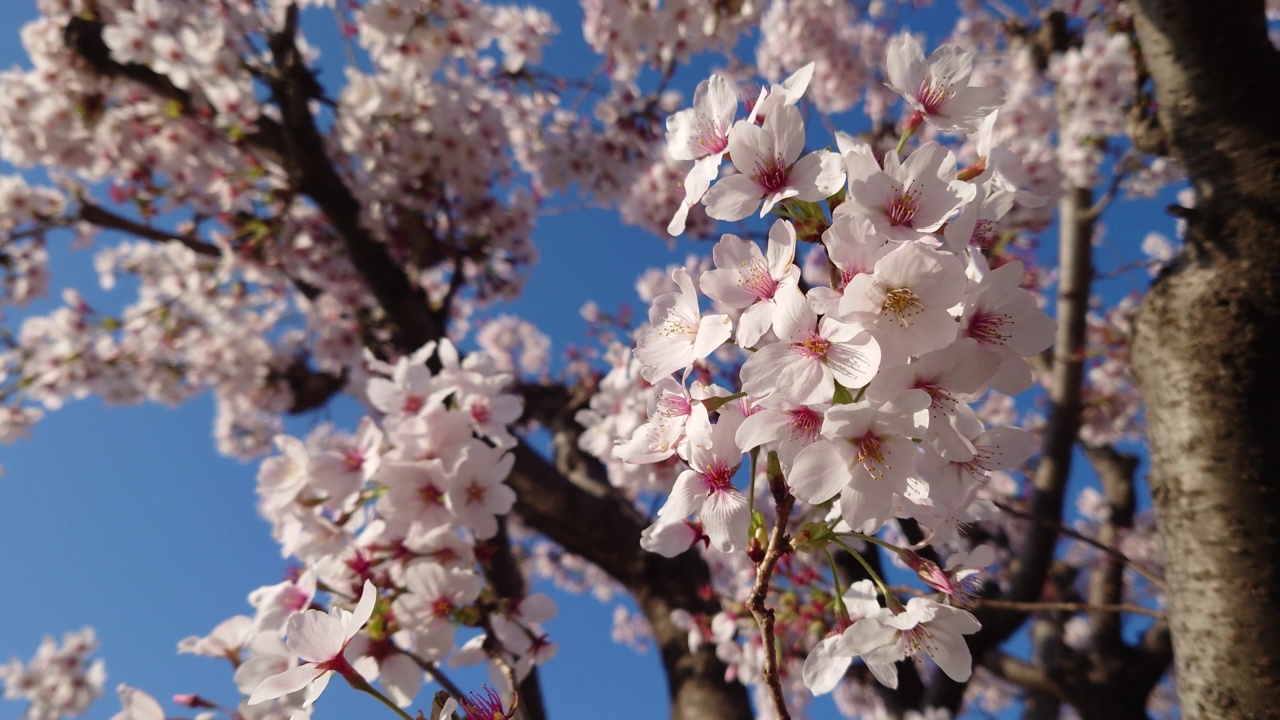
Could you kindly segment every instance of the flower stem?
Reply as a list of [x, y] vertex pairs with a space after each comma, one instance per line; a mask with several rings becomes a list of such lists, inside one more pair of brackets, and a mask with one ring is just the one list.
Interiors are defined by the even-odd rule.
[[832, 577], [835, 590], [835, 606], [838, 622], [845, 626], [852, 623], [844, 602], [842, 589], [840, 583], [838, 571], [833, 555], [827, 550], [823, 548], [823, 552], [827, 557], [832, 574]]
[[834, 537], [834, 542], [844, 549], [858, 561], [871, 578], [887, 601], [897, 601], [896, 597], [890, 591], [880, 576], [862, 555], [838, 537]]
[[349, 673], [341, 673], [351, 686], [357, 690], [363, 692], [372, 696], [396, 713], [403, 720], [416, 720], [408, 714], [382, 693], [375, 688], [356, 672]]

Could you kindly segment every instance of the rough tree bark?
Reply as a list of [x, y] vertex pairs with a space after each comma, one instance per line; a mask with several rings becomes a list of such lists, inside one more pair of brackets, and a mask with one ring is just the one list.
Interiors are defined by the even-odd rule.
[[1159, 122], [1170, 148], [1185, 167], [1197, 193], [1197, 208], [1187, 212], [1186, 246], [1174, 264], [1154, 283], [1135, 321], [1133, 364], [1143, 392], [1151, 457], [1151, 487], [1166, 553], [1175, 664], [1183, 718], [1276, 718], [1280, 708], [1280, 624], [1274, 615], [1280, 603], [1280, 445], [1274, 437], [1280, 378], [1273, 365], [1280, 354], [1280, 95], [1280, 57], [1268, 40], [1263, 0], [1224, 2], [1177, 0], [1138, 0], [1135, 19], [1142, 55], [1156, 85]]

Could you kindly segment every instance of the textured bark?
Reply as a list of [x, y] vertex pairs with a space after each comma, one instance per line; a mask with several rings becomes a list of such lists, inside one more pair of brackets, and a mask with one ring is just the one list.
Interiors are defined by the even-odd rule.
[[1280, 355], [1280, 71], [1280, 59], [1268, 41], [1262, 0], [1228, 2], [1143, 0], [1136, 4], [1136, 28], [1145, 62], [1156, 85], [1159, 121], [1173, 151], [1188, 171], [1198, 195], [1197, 207], [1188, 216], [1186, 247], [1174, 266], [1155, 282], [1134, 323], [1133, 362], [1144, 396], [1152, 465], [1151, 488], [1166, 552], [1170, 622], [1183, 718], [1275, 718], [1280, 709], [1280, 625], [1274, 616], [1280, 604], [1280, 445], [1274, 438], [1280, 379], [1273, 366]]

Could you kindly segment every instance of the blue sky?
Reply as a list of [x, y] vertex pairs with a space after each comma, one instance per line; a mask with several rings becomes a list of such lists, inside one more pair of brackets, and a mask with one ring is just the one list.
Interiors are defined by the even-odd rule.
[[[106, 408], [94, 397], [49, 414], [36, 427], [33, 439], [0, 449], [0, 547], [8, 548], [2, 565], [6, 586], [0, 630], [0, 663], [12, 656], [27, 660], [45, 634], [58, 635], [90, 624], [97, 629], [108, 671], [108, 693], [84, 717], [105, 720], [119, 710], [113, 689], [120, 681], [149, 691], [162, 701], [172, 717], [191, 714], [166, 702], [173, 693], [195, 692], [230, 704], [236, 696], [226, 663], [176, 654], [176, 642], [187, 635], [204, 634], [226, 617], [249, 610], [245, 597], [251, 589], [280, 580], [285, 567], [267, 526], [254, 511], [256, 463], [243, 464], [216, 455], [212, 440], [212, 403], [206, 397], [174, 409], [152, 406]], [[584, 339], [578, 310], [591, 298], [608, 310], [625, 301], [643, 315], [631, 288], [642, 269], [682, 260], [688, 245], [670, 251], [661, 240], [619, 224], [611, 212], [585, 211], [542, 217], [535, 235], [542, 257], [515, 312], [552, 334], [556, 352]], [[557, 595], [561, 614], [548, 628], [560, 645], [560, 655], [542, 670], [550, 716], [559, 720], [608, 717], [624, 720], [666, 716], [665, 689], [655, 654], [639, 655], [609, 640], [612, 609], [593, 600]], [[54, 262], [51, 301], [36, 305], [36, 311], [55, 305], [62, 287], [97, 287], [89, 252], [68, 252], [69, 235], [55, 236], [50, 244]], [[552, 70], [594, 67], [580, 36], [578, 5], [563, 0], [549, 4], [562, 28], [558, 51], [547, 59]], [[1172, 234], [1172, 221], [1152, 209], [1108, 220], [1119, 258], [1128, 258], [1149, 227]], [[0, 43], [0, 69], [24, 62], [15, 31], [35, 14], [32, 0], [0, 3], [0, 26], [9, 37]], [[318, 705], [316, 720], [374, 716], [383, 710], [333, 684]], [[358, 418], [355, 404], [347, 401], [326, 412], [290, 420], [290, 432], [301, 435], [325, 419], [353, 429]], [[332, 45], [318, 40], [326, 70], [336, 70], [342, 54]], [[18, 716], [22, 706], [0, 701], [0, 719]], [[1143, 285], [1143, 279], [1131, 273], [1114, 294]], [[828, 702], [815, 704], [814, 717], [836, 717]], [[462, 673], [457, 681], [473, 687], [484, 678], [476, 673]], [[90, 294], [113, 307], [128, 300], [117, 295]], [[689, 89], [700, 77], [696, 71], [685, 75]], [[917, 26], [930, 27], [927, 16]]]

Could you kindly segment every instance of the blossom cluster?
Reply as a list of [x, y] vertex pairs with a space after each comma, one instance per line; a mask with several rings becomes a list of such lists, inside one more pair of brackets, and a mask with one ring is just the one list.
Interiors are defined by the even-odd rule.
[[[684, 185], [687, 198], [669, 228], [679, 233], [688, 209], [699, 202], [711, 218], [733, 221], [776, 212], [764, 251], [756, 242], [725, 233], [712, 250], [712, 267], [673, 269], [673, 288], [652, 299], [648, 325], [637, 334], [633, 362], [621, 364], [602, 384], [617, 384], [619, 402], [629, 401], [625, 389], [652, 385], [643, 424], [627, 429], [604, 401], [579, 418], [589, 429], [583, 445], [635, 482], [640, 468], [652, 465], [677, 475], [641, 545], [668, 556], [699, 546], [760, 561], [763, 514], [737, 478], [748, 457], [748, 482], [796, 497], [827, 519], [797, 527], [790, 547], [805, 553], [876, 536], [897, 518], [914, 518], [927, 533], [924, 542], [954, 551], [945, 570], [900, 547], [901, 557], [946, 601], [917, 597], [905, 602], [868, 581], [844, 591], [831, 633], [814, 647], [800, 674], [811, 692], [830, 692], [854, 657], [861, 657], [881, 683], [896, 686], [895, 662], [923, 650], [955, 681], [970, 677], [970, 658], [963, 636], [979, 628], [964, 606], [978, 569], [995, 561], [989, 550], [965, 554], [959, 528], [987, 513], [978, 498], [991, 473], [1023, 465], [1035, 443], [1027, 431], [1007, 426], [987, 427], [972, 407], [991, 389], [1016, 394], [1033, 384], [1026, 359], [1051, 344], [1054, 325], [1024, 288], [1021, 262], [990, 267], [985, 238], [1015, 204], [1037, 206], [1044, 201], [1016, 184], [1024, 176], [1016, 158], [990, 144], [1000, 90], [968, 86], [972, 57], [956, 46], [942, 46], [927, 59], [913, 38], [902, 35], [889, 42], [887, 77], [913, 111], [898, 149], [878, 156], [870, 145], [839, 132], [837, 151], [802, 152], [807, 132], [795, 106], [812, 78], [812, 65], [765, 92], [739, 118], [737, 97], [727, 79], [714, 75], [700, 86], [692, 108], [671, 116], [667, 138], [671, 156], [695, 162]], [[938, 131], [972, 134], [981, 154], [973, 167], [960, 168], [953, 150], [930, 139], [903, 156], [900, 150], [924, 122]], [[827, 258], [827, 281], [802, 288], [796, 254], [800, 242], [820, 244]], [[707, 635], [721, 645], [736, 633], [734, 616], [721, 615]], [[703, 296], [713, 301], [714, 312], [701, 311]], [[720, 175], [726, 156], [734, 172]]]
[[[517, 680], [556, 652], [540, 625], [555, 615], [555, 604], [543, 594], [511, 599], [493, 594], [484, 575], [499, 517], [511, 511], [516, 494], [503, 482], [512, 470], [514, 438], [507, 428], [522, 414], [521, 400], [505, 391], [512, 377], [497, 370], [491, 357], [479, 352], [463, 359], [446, 339], [390, 364], [368, 359], [367, 398], [373, 412], [350, 437], [321, 428], [305, 441], [281, 434], [274, 441], [280, 453], [263, 461], [258, 478], [259, 506], [284, 554], [302, 565], [287, 581], [253, 591], [248, 599], [256, 612], [228, 619], [207, 636], [182, 640], [179, 651], [209, 657], [235, 659], [235, 683], [256, 717], [304, 717], [334, 672], [353, 684], [378, 682], [390, 701], [404, 708], [416, 699], [426, 670], [442, 663], [468, 664], [489, 660], [499, 685], [506, 688], [502, 667]], [[328, 613], [314, 609], [323, 591], [332, 597]], [[460, 644], [456, 631], [465, 626], [479, 630]]]
[[65, 633], [61, 645], [51, 637], [46, 636], [30, 661], [25, 664], [15, 658], [0, 667], [0, 679], [4, 684], [4, 698], [8, 700], [25, 700], [29, 704], [18, 720], [56, 720], [81, 714], [101, 695], [106, 676], [104, 660], [100, 659], [90, 661], [90, 657], [98, 648], [95, 631], [87, 627], [79, 631]]

